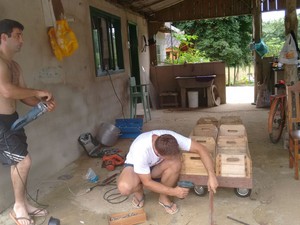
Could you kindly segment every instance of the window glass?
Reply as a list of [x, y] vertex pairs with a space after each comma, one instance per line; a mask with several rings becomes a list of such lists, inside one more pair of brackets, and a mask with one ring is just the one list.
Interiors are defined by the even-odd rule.
[[124, 69], [123, 53], [122, 48], [121, 23], [121, 21], [119, 17], [110, 14], [92, 7], [90, 7], [91, 16], [92, 32], [94, 52], [96, 76], [100, 76], [107, 75], [107, 70], [111, 73], [116, 73]]

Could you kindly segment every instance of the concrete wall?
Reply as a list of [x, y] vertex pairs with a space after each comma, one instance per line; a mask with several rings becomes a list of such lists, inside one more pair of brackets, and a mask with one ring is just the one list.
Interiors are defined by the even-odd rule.
[[[29, 193], [35, 192], [37, 184], [43, 179], [53, 174], [66, 166], [83, 154], [83, 150], [77, 143], [78, 136], [84, 132], [91, 132], [96, 135], [98, 126], [103, 122], [114, 123], [116, 118], [123, 118], [120, 103], [114, 93], [109, 77], [95, 77], [90, 21], [89, 5], [121, 17], [123, 40], [123, 51], [125, 67], [125, 72], [112, 75], [112, 80], [118, 95], [121, 99], [127, 118], [128, 114], [128, 80], [130, 72], [127, 39], [127, 20], [137, 24], [140, 43], [139, 46], [142, 50], [142, 35], [147, 35], [147, 24], [143, 17], [127, 12], [123, 9], [110, 4], [104, 0], [62, 0], [66, 18], [74, 18], [74, 22], [68, 23], [75, 33], [79, 43], [79, 49], [72, 55], [59, 62], [52, 53], [44, 20], [44, 13], [42, 7], [42, 0], [31, 1], [27, 0], [0, 0], [0, 19], [8, 18], [20, 21], [25, 26], [24, 35], [25, 42], [21, 51], [15, 59], [22, 66], [27, 86], [31, 87], [51, 90], [54, 94], [57, 104], [57, 108], [55, 112], [47, 114], [27, 126], [26, 131], [28, 136], [29, 150], [33, 160], [28, 189]], [[14, 202], [8, 166], [0, 169], [0, 213]], [[139, 55], [141, 81], [145, 82], [149, 81], [149, 51], [142, 53], [140, 50]], [[21, 115], [27, 112], [30, 108], [18, 103], [18, 111]]]

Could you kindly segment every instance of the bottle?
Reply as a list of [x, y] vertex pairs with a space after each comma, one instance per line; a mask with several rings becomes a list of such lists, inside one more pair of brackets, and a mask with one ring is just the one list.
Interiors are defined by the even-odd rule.
[[44, 114], [44, 113], [48, 111], [47, 106], [45, 103], [41, 102], [39, 102], [36, 106], [32, 108], [29, 112], [22, 117], [21, 117], [15, 121], [12, 125], [10, 129], [13, 130], [18, 130], [20, 129], [29, 123], [36, 119], [40, 116]]
[[92, 168], [89, 168], [86, 174], [86, 179], [90, 181], [89, 182], [93, 183], [97, 183], [99, 179], [98, 175], [96, 175], [96, 174], [93, 170]]

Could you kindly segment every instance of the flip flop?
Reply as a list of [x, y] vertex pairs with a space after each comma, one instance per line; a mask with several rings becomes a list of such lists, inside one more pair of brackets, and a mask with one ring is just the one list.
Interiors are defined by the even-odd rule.
[[[178, 212], [179, 210], [176, 204], [173, 202], [170, 203], [170, 205], [167, 205], [159, 201], [159, 204], [164, 208], [167, 213], [172, 215]], [[176, 207], [177, 208], [173, 209], [172, 208], [174, 204]]]
[[11, 211], [13, 212], [10, 212], [10, 216], [13, 221], [18, 225], [23, 225], [18, 221], [21, 220], [26, 220], [30, 222], [29, 225], [34, 225], [34, 221], [30, 218], [24, 217], [16, 217], [15, 212]]
[[28, 213], [29, 216], [38, 217], [43, 217], [48, 215], [48, 211], [46, 209], [42, 208], [38, 208], [32, 212]]
[[135, 208], [142, 208], [144, 205], [145, 200], [145, 196], [144, 193], [142, 199], [139, 200], [135, 195], [133, 195], [132, 202], [132, 206]]

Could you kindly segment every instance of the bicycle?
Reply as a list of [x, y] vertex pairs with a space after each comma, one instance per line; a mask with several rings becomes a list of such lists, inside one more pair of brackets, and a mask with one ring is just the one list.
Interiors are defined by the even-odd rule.
[[285, 128], [286, 114], [286, 100], [285, 85], [284, 81], [279, 82], [281, 83], [275, 84], [275, 86], [278, 90], [279, 94], [273, 95], [271, 95], [270, 99], [271, 103], [269, 115], [268, 120], [268, 129], [269, 137], [272, 143], [276, 144], [280, 139], [283, 131], [284, 126]]

